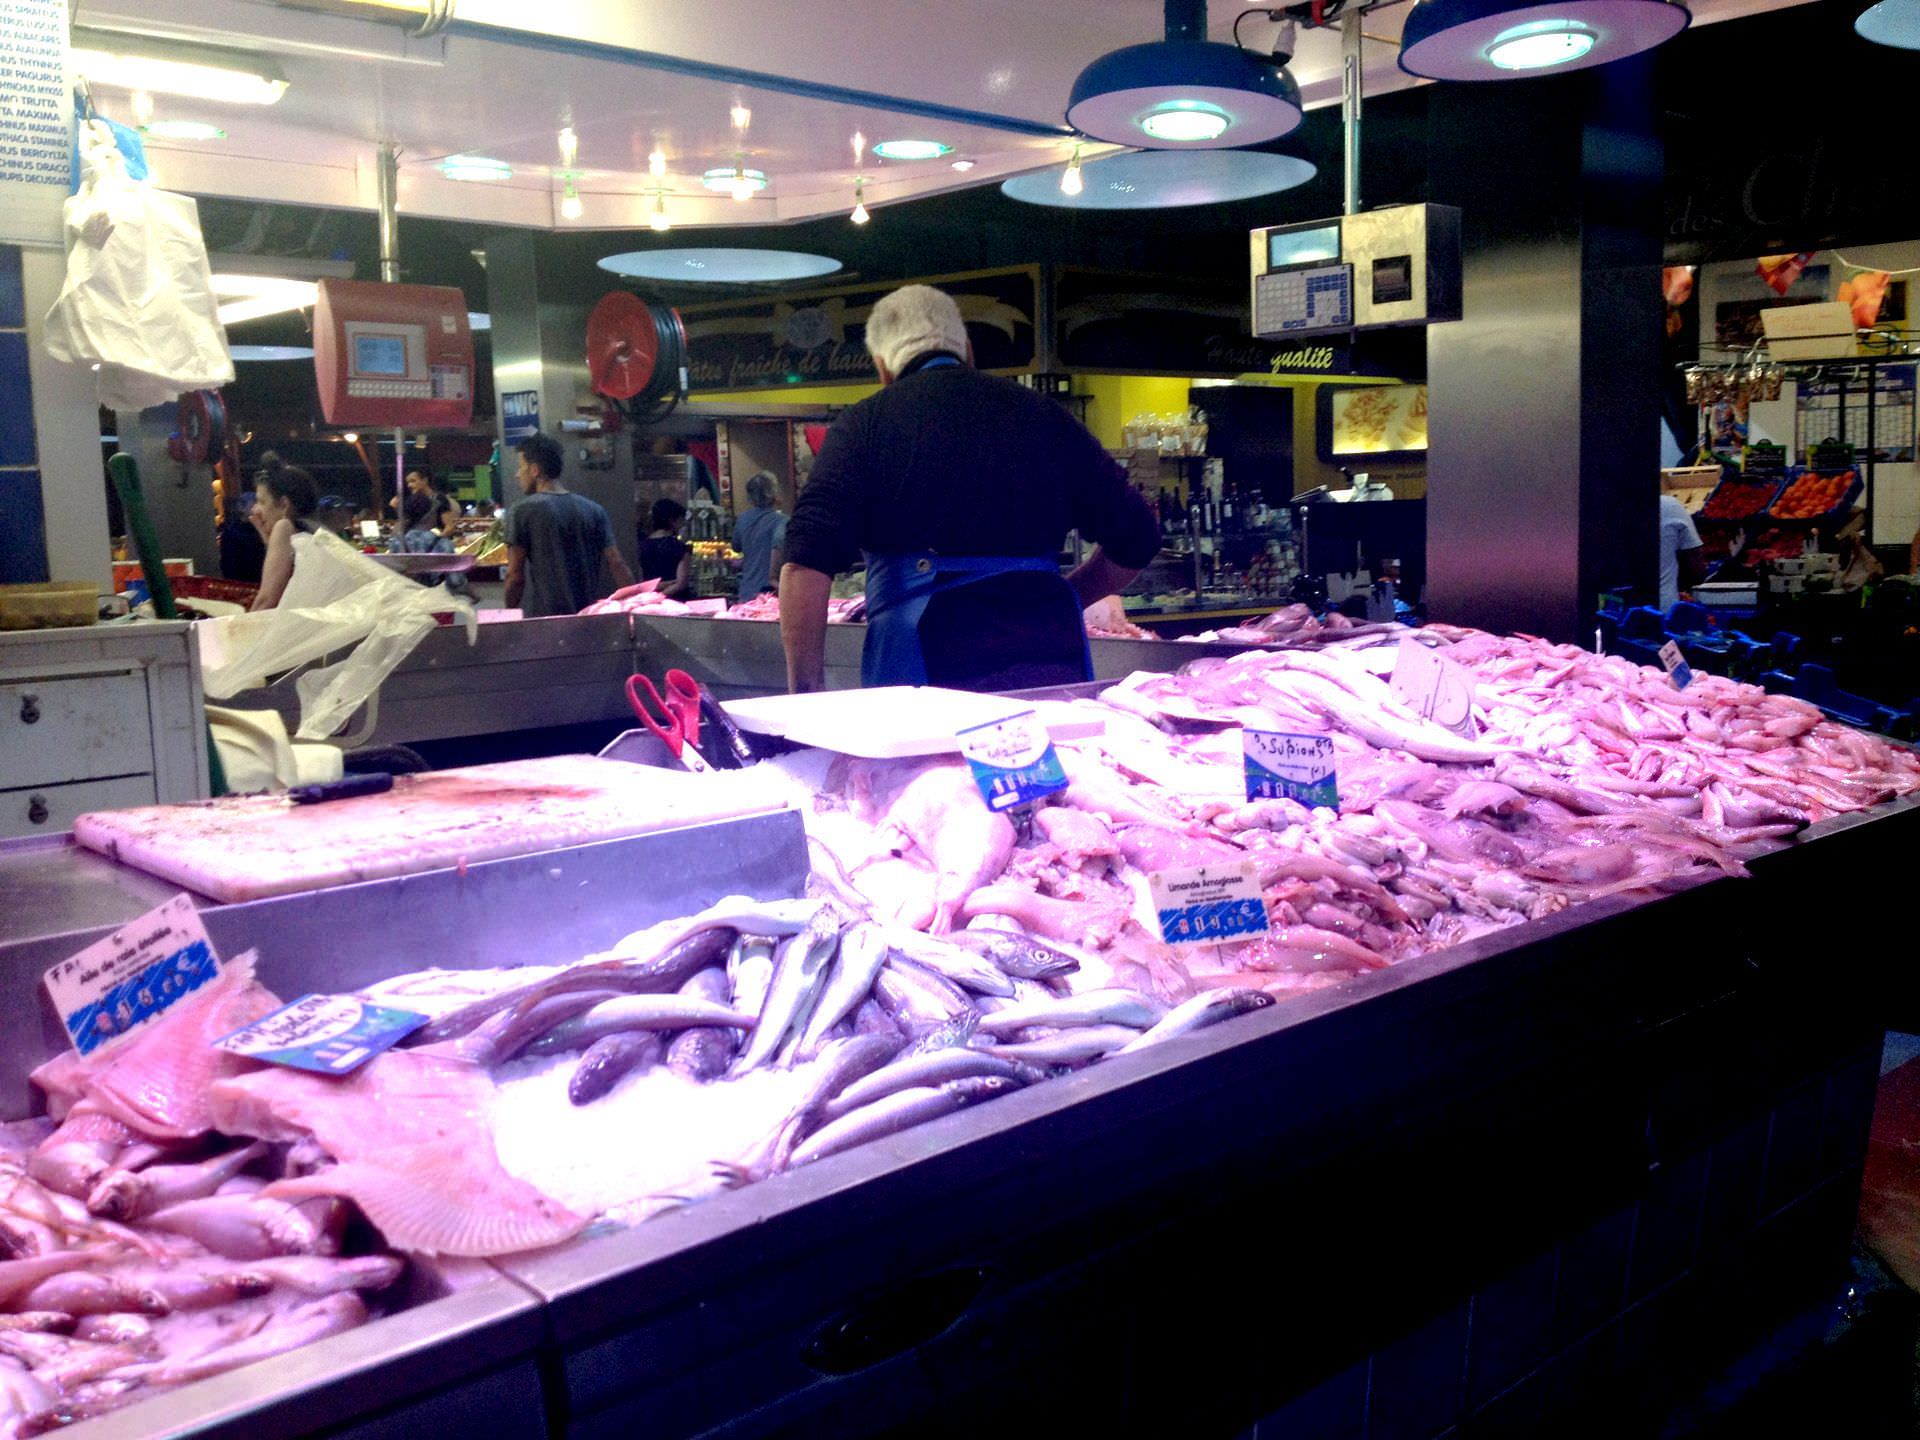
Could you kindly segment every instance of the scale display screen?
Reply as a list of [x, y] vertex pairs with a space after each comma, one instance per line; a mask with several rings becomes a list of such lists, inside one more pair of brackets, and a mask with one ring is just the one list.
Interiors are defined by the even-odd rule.
[[363, 375], [404, 376], [408, 373], [406, 338], [395, 335], [372, 335], [361, 334], [353, 336], [353, 372]]
[[1339, 259], [1341, 254], [1340, 227], [1337, 223], [1310, 229], [1270, 232], [1268, 236], [1268, 269], [1292, 266], [1321, 263]]

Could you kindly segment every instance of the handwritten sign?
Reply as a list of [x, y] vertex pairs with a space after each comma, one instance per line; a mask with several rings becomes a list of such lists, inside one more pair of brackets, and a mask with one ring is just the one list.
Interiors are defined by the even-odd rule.
[[1213, 943], [1266, 933], [1271, 925], [1254, 864], [1249, 862], [1157, 872], [1149, 876], [1150, 890], [1164, 940], [1171, 945]]
[[957, 732], [961, 751], [990, 810], [1004, 811], [1065, 789], [1068, 782], [1048, 732], [1031, 709]]
[[1459, 664], [1408, 636], [1400, 641], [1390, 684], [1393, 694], [1417, 714], [1467, 739], [1477, 738], [1478, 731], [1474, 716], [1475, 683], [1472, 674]]
[[213, 1042], [216, 1047], [238, 1055], [303, 1070], [332, 1075], [346, 1075], [426, 1023], [429, 1016], [416, 1012], [387, 1008], [350, 995], [310, 994]]
[[1657, 652], [1659, 660], [1676, 689], [1683, 690], [1689, 686], [1693, 678], [1693, 673], [1676, 641], [1669, 640]]
[[1248, 729], [1243, 731], [1243, 754], [1246, 797], [1250, 800], [1286, 798], [1311, 807], [1339, 808], [1333, 741], [1331, 735], [1270, 732]]
[[183, 893], [49, 969], [42, 980], [76, 1051], [88, 1057], [122, 1040], [220, 976], [220, 964], [192, 901]]

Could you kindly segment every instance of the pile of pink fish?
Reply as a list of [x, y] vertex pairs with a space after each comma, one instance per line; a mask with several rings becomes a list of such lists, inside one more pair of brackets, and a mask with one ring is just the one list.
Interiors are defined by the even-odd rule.
[[[1708, 675], [1681, 691], [1660, 671], [1565, 646], [1435, 626], [1419, 634], [1475, 676], [1480, 727], [1474, 739], [1443, 729], [1401, 704], [1388, 684], [1402, 630], [1312, 649], [1251, 652], [1170, 675], [1137, 675], [1101, 695], [1106, 734], [1060, 747], [1071, 783], [1061, 802], [1039, 810], [1029, 839], [972, 800], [966, 768], [943, 761], [846, 762], [824, 785], [815, 827], [838, 864], [838, 879], [884, 915], [937, 932], [993, 917], [1068, 948], [1102, 982], [1149, 988], [1171, 1002], [1208, 987], [1256, 985], [1271, 992], [1313, 988], [1587, 900], [1623, 893], [1651, 894], [1704, 876], [1744, 874], [1743, 858], [1815, 821], [1920, 789], [1920, 761], [1913, 752], [1829, 721], [1807, 703]], [[1160, 940], [1148, 879], [1156, 870], [1245, 862], [1256, 867], [1273, 926], [1259, 939], [1177, 951]], [[1339, 809], [1245, 798], [1241, 729], [1331, 736], [1336, 760]]]
[[[741, 620], [779, 621], [780, 609], [777, 593], [767, 591], [725, 609], [718, 618]], [[863, 620], [865, 612], [864, 596], [832, 597], [828, 602], [828, 623], [847, 623]]]
[[1298, 647], [1340, 642], [1366, 635], [1396, 632], [1402, 627], [1380, 623], [1356, 621], [1336, 611], [1319, 617], [1307, 604], [1291, 604], [1250, 622], [1178, 638], [1195, 643], [1219, 642], [1242, 645], [1279, 645]]

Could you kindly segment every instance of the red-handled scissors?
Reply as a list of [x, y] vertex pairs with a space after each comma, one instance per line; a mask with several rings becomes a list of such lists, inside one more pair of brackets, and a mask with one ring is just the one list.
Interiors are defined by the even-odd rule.
[[675, 669], [666, 672], [664, 679], [666, 692], [664, 697], [647, 675], [635, 674], [626, 681], [627, 696], [637, 716], [649, 731], [661, 739], [676, 759], [692, 771], [707, 771], [713, 768], [697, 750], [700, 719], [700, 686], [686, 671]]

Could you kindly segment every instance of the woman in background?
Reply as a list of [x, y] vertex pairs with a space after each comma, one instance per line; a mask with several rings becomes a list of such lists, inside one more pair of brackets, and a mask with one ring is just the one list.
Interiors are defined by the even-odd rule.
[[660, 581], [659, 592], [662, 596], [677, 599], [691, 598], [691, 548], [677, 536], [686, 515], [686, 509], [676, 501], [664, 498], [655, 502], [650, 515], [650, 532], [639, 546], [641, 580], [656, 579]]
[[304, 470], [284, 464], [277, 455], [268, 452], [256, 481], [256, 497], [251, 517], [266, 546], [259, 590], [250, 608], [255, 611], [271, 609], [279, 604], [294, 573], [296, 536], [311, 536], [317, 527], [314, 519], [318, 502], [313, 480]]

